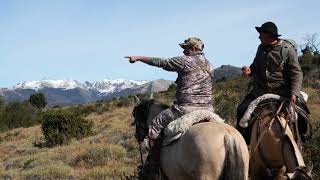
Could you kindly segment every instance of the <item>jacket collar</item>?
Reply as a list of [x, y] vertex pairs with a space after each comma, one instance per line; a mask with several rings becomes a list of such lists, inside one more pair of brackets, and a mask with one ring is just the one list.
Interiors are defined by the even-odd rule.
[[189, 56], [202, 55], [203, 55], [205, 54], [201, 51], [197, 51], [193, 53], [188, 55]]

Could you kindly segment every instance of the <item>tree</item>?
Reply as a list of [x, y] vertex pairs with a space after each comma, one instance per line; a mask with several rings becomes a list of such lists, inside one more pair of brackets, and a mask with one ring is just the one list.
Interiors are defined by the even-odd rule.
[[313, 52], [311, 51], [313, 51], [311, 47], [310, 46], [306, 46], [302, 51], [303, 55], [302, 55], [300, 60], [302, 64], [308, 64], [312, 63], [312, 60], [314, 56], [313, 57]]
[[29, 102], [11, 102], [6, 105], [4, 109], [3, 108], [2, 118], [0, 122], [0, 131], [5, 130], [7, 130], [20, 127], [29, 127], [34, 125], [40, 123], [40, 118], [37, 107], [32, 106]]
[[30, 102], [32, 106], [39, 108], [44, 108], [47, 104], [46, 99], [43, 93], [34, 93], [36, 94], [32, 94], [29, 99], [29, 103]]
[[5, 101], [3, 96], [0, 96], [0, 112], [2, 110], [5, 104]]
[[320, 44], [320, 42], [318, 40], [318, 35], [315, 33], [311, 34], [312, 35], [308, 34], [304, 37], [304, 39], [306, 44], [305, 45], [305, 46], [310, 48], [313, 54], [318, 55], [319, 53], [318, 47]]

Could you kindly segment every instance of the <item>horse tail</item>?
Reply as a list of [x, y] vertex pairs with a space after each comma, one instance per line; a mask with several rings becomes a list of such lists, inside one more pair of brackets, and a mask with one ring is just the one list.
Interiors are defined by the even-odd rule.
[[246, 179], [244, 170], [245, 166], [243, 160], [239, 142], [235, 140], [233, 136], [227, 134], [224, 137], [225, 153], [226, 151], [225, 157], [223, 170], [221, 175], [219, 179], [222, 180], [244, 180]]

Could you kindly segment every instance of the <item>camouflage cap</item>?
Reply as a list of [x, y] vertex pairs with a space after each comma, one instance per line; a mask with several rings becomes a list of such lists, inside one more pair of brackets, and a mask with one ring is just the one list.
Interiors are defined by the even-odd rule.
[[183, 42], [185, 43], [180, 43], [179, 45], [184, 49], [188, 46], [194, 47], [198, 50], [202, 51], [204, 47], [204, 45], [201, 40], [202, 39], [200, 39], [196, 37], [191, 37], [187, 39]]

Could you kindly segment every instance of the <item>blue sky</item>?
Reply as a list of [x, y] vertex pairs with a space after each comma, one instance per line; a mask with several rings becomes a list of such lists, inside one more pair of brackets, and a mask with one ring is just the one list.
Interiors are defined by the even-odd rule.
[[168, 0], [154, 1], [124, 0], [118, 1], [93, 0], [0, 0], [0, 87], [10, 87], [20, 82], [31, 80], [40, 80], [45, 78], [56, 79], [74, 79], [81, 82], [120, 78], [137, 80], [170, 79], [175, 79], [177, 75], [140, 63], [130, 64], [123, 57], [127, 55], [141, 55], [161, 57], [169, 57], [182, 55], [182, 49], [177, 45], [189, 36], [198, 36], [205, 42], [205, 53], [210, 62], [216, 67], [225, 64], [240, 66], [251, 63], [259, 43], [258, 35], [254, 28], [267, 21], [274, 21], [278, 26], [280, 34], [285, 38], [295, 39], [298, 44], [303, 44], [303, 38], [308, 34], [318, 33], [320, 35], [319, 13], [320, 1], [316, 0], [303, 1], [293, 0], [245, 1], [234, 1], [186, 0], [180, 1]]

